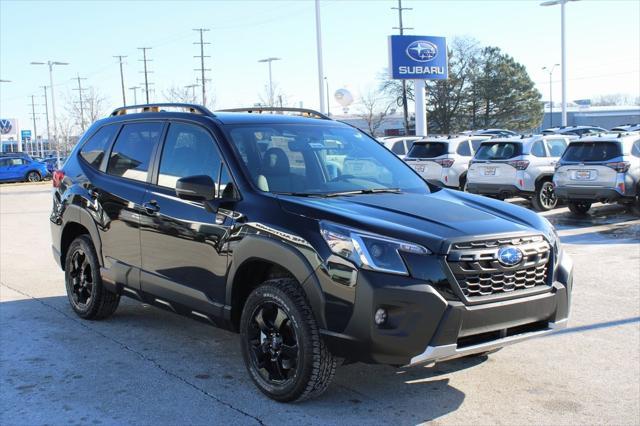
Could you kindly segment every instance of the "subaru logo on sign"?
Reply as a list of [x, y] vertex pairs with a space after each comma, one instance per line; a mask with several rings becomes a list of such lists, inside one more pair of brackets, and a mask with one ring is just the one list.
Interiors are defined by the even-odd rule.
[[0, 134], [9, 134], [12, 130], [12, 124], [10, 120], [2, 119], [0, 119]]
[[515, 247], [501, 247], [498, 252], [498, 260], [502, 265], [507, 266], [512, 266], [516, 265], [522, 261], [523, 255], [521, 250]]
[[407, 56], [412, 59], [418, 62], [426, 62], [435, 59], [438, 53], [438, 49], [436, 45], [428, 41], [422, 40], [417, 40], [408, 45], [406, 52]]

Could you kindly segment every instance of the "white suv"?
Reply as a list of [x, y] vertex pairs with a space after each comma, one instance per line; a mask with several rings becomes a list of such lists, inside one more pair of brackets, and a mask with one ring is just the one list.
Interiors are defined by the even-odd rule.
[[452, 188], [463, 189], [466, 182], [466, 178], [469, 162], [482, 141], [490, 140], [492, 136], [466, 136], [435, 137], [416, 141], [403, 160], [431, 184]]
[[467, 176], [467, 188], [468, 192], [492, 196], [502, 199], [515, 196], [523, 197], [531, 200], [534, 209], [541, 211], [551, 210], [557, 206], [557, 199], [554, 191], [553, 180], [554, 168], [570, 141], [571, 137], [560, 135], [536, 135], [527, 137], [502, 139], [483, 142], [471, 162]]
[[569, 208], [574, 214], [581, 215], [586, 214], [593, 202], [618, 202], [634, 204], [637, 209], [640, 193], [640, 132], [585, 137], [571, 142], [560, 161], [554, 175], [554, 181], [556, 188], [556, 193], [559, 198], [567, 200]]

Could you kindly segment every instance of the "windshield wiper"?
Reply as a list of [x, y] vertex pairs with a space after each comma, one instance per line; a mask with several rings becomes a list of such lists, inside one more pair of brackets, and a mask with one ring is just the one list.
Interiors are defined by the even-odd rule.
[[274, 194], [281, 195], [283, 195], [301, 197], [323, 197], [327, 196], [327, 194], [321, 193], [315, 193], [295, 192], [278, 192]]
[[327, 197], [343, 196], [350, 195], [368, 194], [387, 193], [401, 193], [401, 190], [398, 188], [376, 188], [374, 189], [367, 189], [348, 191], [330, 193], [324, 194]]

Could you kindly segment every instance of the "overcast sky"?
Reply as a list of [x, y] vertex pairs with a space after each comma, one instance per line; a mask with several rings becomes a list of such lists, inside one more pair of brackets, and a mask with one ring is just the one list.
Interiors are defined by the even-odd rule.
[[[19, 118], [22, 128], [29, 128], [30, 94], [42, 95], [41, 85], [48, 84], [47, 67], [28, 65], [32, 61], [58, 60], [71, 63], [54, 69], [57, 110], [62, 111], [65, 98], [75, 93], [72, 78], [78, 73], [87, 79], [82, 84], [95, 87], [108, 98], [109, 109], [121, 104], [119, 67], [112, 55], [128, 55], [125, 66], [125, 85], [129, 87], [143, 83], [141, 54], [137, 47], [151, 47], [150, 79], [156, 91], [152, 100], [163, 101], [162, 93], [169, 87], [193, 84], [199, 64], [194, 55], [198, 54], [197, 35], [191, 28], [203, 27], [212, 29], [206, 34], [209, 74], [217, 108], [253, 105], [264, 90], [268, 75], [266, 65], [256, 61], [273, 55], [283, 59], [273, 64], [273, 78], [291, 102], [303, 102], [305, 107], [318, 108], [314, 5], [310, 0], [280, 1], [25, 1], [0, 0], [0, 78], [13, 82], [0, 84], [0, 115], [4, 118]], [[405, 12], [405, 25], [413, 28], [408, 34], [475, 37], [484, 45], [495, 45], [525, 65], [546, 101], [549, 90], [548, 75], [540, 68], [560, 62], [560, 7], [540, 7], [540, 1], [518, 0], [404, 0], [402, 6], [414, 8]], [[568, 96], [570, 100], [596, 97], [603, 94], [624, 93], [640, 97], [640, 0], [583, 0], [567, 4]], [[325, 73], [332, 93], [343, 86], [356, 94], [375, 87], [377, 76], [388, 65], [387, 38], [397, 24], [397, 13], [389, 9], [398, 3], [392, 0], [360, 1], [322, 0], [321, 5]], [[559, 68], [554, 75], [554, 100], [560, 100]], [[127, 90], [128, 102], [132, 101], [132, 92]], [[332, 99], [332, 110], [339, 108]]]

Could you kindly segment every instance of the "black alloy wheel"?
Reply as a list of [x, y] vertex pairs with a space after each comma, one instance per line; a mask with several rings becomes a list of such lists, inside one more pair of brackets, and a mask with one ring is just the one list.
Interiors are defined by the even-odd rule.
[[70, 293], [72, 303], [80, 309], [86, 309], [91, 301], [93, 289], [93, 278], [92, 267], [87, 256], [82, 247], [77, 247], [71, 255], [71, 269], [69, 272], [69, 285], [71, 286]]
[[558, 201], [557, 197], [555, 193], [554, 186], [553, 182], [549, 181], [544, 181], [540, 186], [532, 201], [533, 206], [536, 210], [541, 211], [546, 211], [554, 209], [557, 205]]

